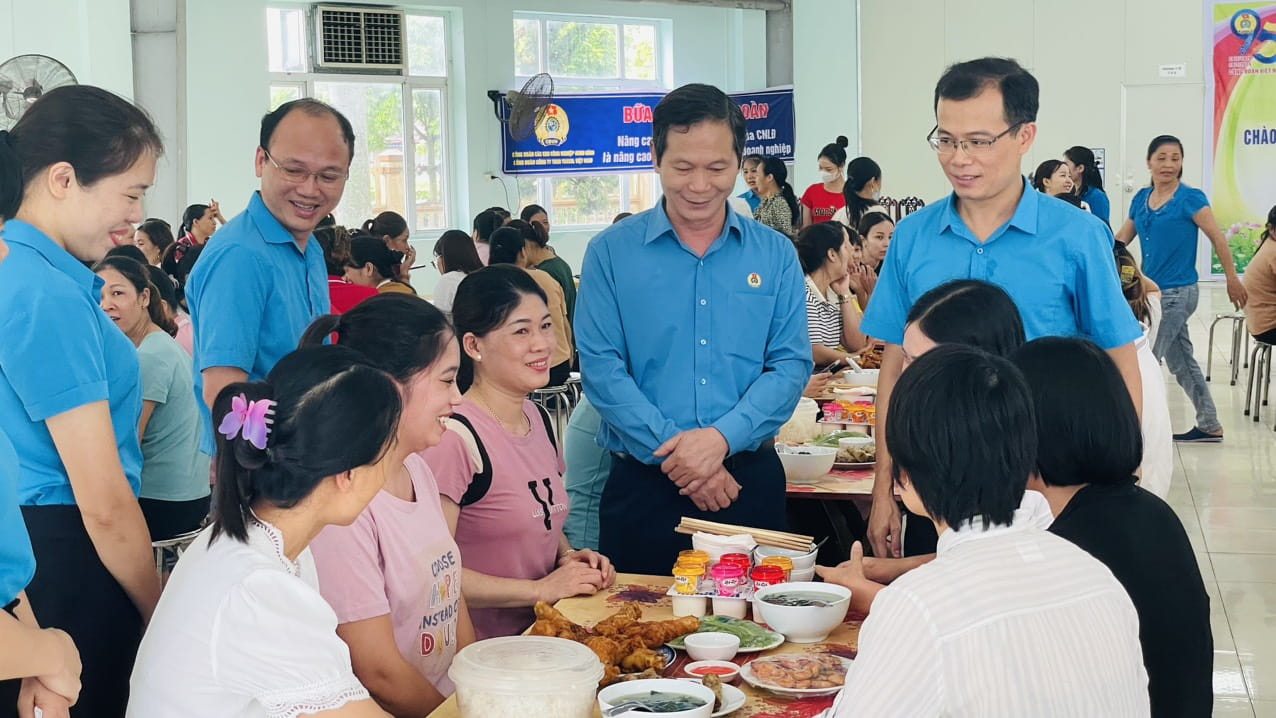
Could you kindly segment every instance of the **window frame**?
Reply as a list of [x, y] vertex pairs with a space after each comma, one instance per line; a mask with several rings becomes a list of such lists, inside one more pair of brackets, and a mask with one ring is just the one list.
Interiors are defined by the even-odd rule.
[[[402, 125], [404, 132], [404, 197], [409, 204], [405, 209], [412, 233], [446, 231], [458, 215], [454, 203], [457, 173], [452, 160], [456, 157], [451, 112], [453, 99], [449, 80], [454, 72], [453, 41], [454, 24], [452, 16], [444, 11], [404, 10], [408, 19], [414, 16], [440, 18], [443, 22], [443, 50], [445, 75], [414, 75], [410, 73], [411, 64], [405, 47], [405, 67], [399, 72], [390, 74], [370, 73], [316, 72], [313, 63], [314, 24], [310, 6], [271, 1], [265, 9], [293, 10], [302, 12], [304, 17], [306, 46], [304, 56], [307, 69], [303, 72], [276, 72], [268, 70], [269, 88], [298, 87], [303, 97], [314, 97], [316, 83], [395, 84], [399, 86]], [[414, 132], [413, 92], [421, 89], [438, 90], [441, 98], [440, 121], [443, 184], [440, 202], [443, 208], [443, 223], [441, 227], [417, 227], [416, 196], [416, 144]]]
[[[537, 71], [551, 74], [548, 68], [548, 42], [547, 23], [552, 22], [570, 22], [616, 26], [619, 76], [614, 78], [556, 77], [555, 84], [561, 83], [575, 88], [574, 93], [664, 91], [670, 90], [665, 57], [666, 49], [670, 44], [668, 19], [623, 16], [587, 15], [524, 11], [512, 13], [511, 28], [520, 20], [537, 22]], [[639, 182], [651, 182], [652, 196], [658, 198], [662, 191], [654, 168], [619, 172], [590, 172], [526, 177], [536, 184], [535, 202], [553, 213], [553, 180], [574, 177], [619, 177], [619, 212], [629, 211], [633, 197], [642, 191], [634, 185]], [[626, 78], [627, 62], [624, 31], [626, 26], [644, 26], [653, 28], [655, 79]], [[591, 224], [560, 224], [551, 214], [551, 221], [555, 229], [578, 231], [598, 230], [609, 225], [610, 221]], [[516, 60], [514, 62], [515, 86], [521, 87], [532, 75], [519, 74]], [[523, 196], [517, 186], [520, 175], [512, 175], [520, 203]]]

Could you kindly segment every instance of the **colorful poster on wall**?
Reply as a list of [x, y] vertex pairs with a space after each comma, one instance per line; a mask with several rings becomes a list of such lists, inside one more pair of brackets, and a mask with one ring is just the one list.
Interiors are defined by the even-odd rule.
[[[553, 175], [621, 172], [651, 170], [653, 162], [651, 146], [653, 109], [663, 97], [663, 93], [597, 93], [555, 96], [529, 138], [522, 140], [513, 139], [506, 124], [501, 124], [502, 170], [507, 175]], [[744, 111], [747, 132], [745, 154], [768, 154], [792, 163], [795, 142], [793, 96], [791, 87], [730, 95]]]
[[[1226, 236], [1239, 272], [1243, 272], [1253, 255], [1269, 209], [1276, 201], [1276, 114], [1276, 4], [1263, 5], [1211, 1], [1206, 3], [1207, 98], [1206, 131], [1213, 148], [1212, 157], [1207, 158], [1206, 187], [1217, 219]], [[1211, 273], [1222, 275], [1222, 268], [1216, 255], [1211, 257]]]

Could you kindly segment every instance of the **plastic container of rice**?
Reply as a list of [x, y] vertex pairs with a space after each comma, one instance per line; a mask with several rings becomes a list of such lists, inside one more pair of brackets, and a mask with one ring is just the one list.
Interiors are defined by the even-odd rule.
[[474, 643], [457, 653], [448, 673], [455, 687], [461, 718], [592, 718], [598, 684], [604, 673], [602, 664], [592, 651], [580, 643], [554, 637], [513, 636], [488, 639]]

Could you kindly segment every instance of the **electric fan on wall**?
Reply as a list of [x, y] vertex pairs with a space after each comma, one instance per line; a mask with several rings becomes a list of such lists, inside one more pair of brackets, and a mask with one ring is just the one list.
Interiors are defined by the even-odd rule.
[[56, 59], [40, 54], [28, 54], [14, 57], [0, 64], [0, 129], [11, 129], [29, 106], [49, 91], [58, 87], [77, 84], [76, 78], [68, 68]]
[[[545, 116], [546, 108], [551, 105], [554, 95], [554, 81], [548, 73], [540, 73], [531, 77], [520, 90], [504, 93], [494, 90], [487, 92], [488, 97], [493, 101], [495, 114], [498, 120], [508, 125], [511, 137], [520, 141], [531, 137], [537, 126]], [[509, 105], [508, 115], [502, 111], [502, 98]]]

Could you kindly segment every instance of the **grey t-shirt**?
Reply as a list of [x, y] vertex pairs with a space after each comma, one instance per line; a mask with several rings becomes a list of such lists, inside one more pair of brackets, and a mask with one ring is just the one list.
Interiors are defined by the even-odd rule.
[[143, 386], [142, 399], [156, 404], [141, 440], [143, 459], [140, 497], [149, 499], [169, 501], [189, 501], [210, 495], [209, 474], [210, 457], [199, 451], [200, 419], [192, 379], [192, 359], [173, 338], [162, 332], [153, 332], [145, 337], [138, 349]]

